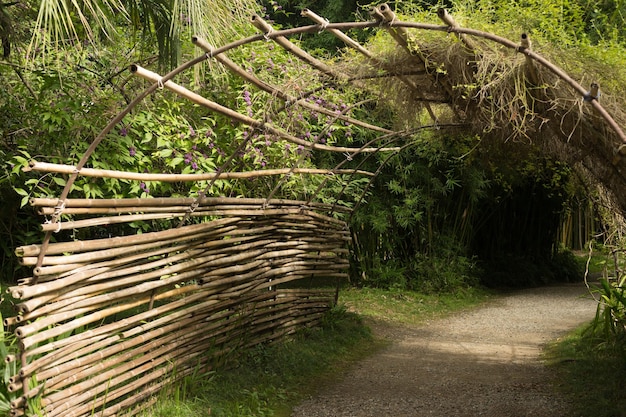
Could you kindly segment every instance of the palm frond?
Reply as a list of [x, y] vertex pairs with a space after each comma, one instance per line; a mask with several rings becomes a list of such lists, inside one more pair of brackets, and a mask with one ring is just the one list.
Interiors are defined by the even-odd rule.
[[80, 1], [74, 0], [67, 1], [51, 0], [41, 0], [37, 19], [31, 40], [27, 52], [27, 57], [40, 52], [45, 53], [46, 50], [70, 46], [78, 46], [84, 41], [94, 44], [96, 40], [96, 33], [102, 33], [108, 36], [115, 31], [115, 27], [110, 18], [113, 13], [127, 14], [123, 4], [118, 0], [84, 0]]
[[200, 36], [211, 44], [218, 47], [242, 35], [242, 28], [249, 24], [250, 16], [259, 10], [259, 6], [255, 0], [232, 0], [226, 1], [214, 0], [210, 1], [194, 0], [173, 0], [172, 15], [177, 17], [172, 22], [171, 33], [178, 33], [189, 38], [193, 35]]

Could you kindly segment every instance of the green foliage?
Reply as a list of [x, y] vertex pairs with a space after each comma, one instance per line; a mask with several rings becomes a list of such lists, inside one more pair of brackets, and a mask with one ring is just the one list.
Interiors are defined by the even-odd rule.
[[615, 346], [623, 350], [624, 355], [626, 355], [626, 275], [620, 263], [623, 262], [618, 255], [620, 251], [614, 251], [614, 255], [615, 267], [612, 272], [617, 275], [610, 277], [605, 269], [603, 276], [599, 281], [599, 285], [594, 289], [594, 293], [598, 300], [598, 309], [594, 320], [592, 329], [597, 335], [601, 336], [605, 343]]
[[413, 139], [413, 146], [389, 161], [379, 176], [368, 199], [368, 204], [353, 216], [352, 225], [358, 235], [353, 252], [361, 273], [352, 277], [356, 284], [379, 286], [383, 288], [401, 288], [428, 291], [448, 291], [458, 286], [466, 286], [476, 282], [475, 262], [466, 254], [466, 246], [472, 235], [472, 220], [475, 205], [485, 193], [489, 183], [483, 171], [472, 158], [463, 156], [472, 145], [476, 138], [453, 138], [423, 134]]

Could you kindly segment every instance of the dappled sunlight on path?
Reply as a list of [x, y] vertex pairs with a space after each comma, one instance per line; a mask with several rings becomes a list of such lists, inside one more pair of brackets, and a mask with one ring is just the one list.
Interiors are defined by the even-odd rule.
[[383, 322], [372, 323], [373, 330], [377, 335], [390, 341], [390, 345], [382, 351], [357, 364], [345, 374], [342, 380], [330, 386], [322, 387], [319, 394], [305, 401], [293, 411], [292, 417], [351, 416], [357, 417], [374, 416], [415, 416], [562, 417], [570, 415], [567, 402], [554, 391], [553, 382], [541, 360], [541, 352], [545, 344], [583, 323], [591, 321], [597, 306], [582, 283], [532, 289], [507, 293], [482, 307], [413, 327], [395, 327]]

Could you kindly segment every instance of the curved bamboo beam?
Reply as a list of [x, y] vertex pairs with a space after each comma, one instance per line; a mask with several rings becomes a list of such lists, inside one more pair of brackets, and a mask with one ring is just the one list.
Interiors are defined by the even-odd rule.
[[[587, 91], [564, 71], [534, 51], [520, 49], [518, 44], [506, 38], [488, 32], [462, 27], [451, 27], [447, 25], [440, 25], [425, 23], [400, 21], [396, 20], [386, 23], [390, 26], [395, 27], [409, 28], [467, 35], [492, 41], [508, 48], [527, 55], [562, 79], [583, 97]], [[626, 135], [621, 128], [597, 100], [589, 102], [617, 135], [622, 143], [617, 150], [618, 155], [626, 156]], [[363, 29], [376, 27], [380, 25], [380, 21], [371, 21], [367, 22], [354, 22], [330, 23], [326, 24], [326, 30], [336, 29], [342, 31], [352, 29]], [[319, 24], [275, 31], [266, 34], [260, 39], [281, 36], [286, 37], [306, 33], [319, 31]], [[214, 53], [221, 53], [243, 44], [260, 40], [249, 38], [240, 42], [216, 49]]]

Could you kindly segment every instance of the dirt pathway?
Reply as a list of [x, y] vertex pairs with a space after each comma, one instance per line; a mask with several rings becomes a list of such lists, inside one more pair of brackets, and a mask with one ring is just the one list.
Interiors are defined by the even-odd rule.
[[294, 410], [292, 417], [410, 417], [426, 416], [449, 417], [471, 416], [504, 417], [563, 417], [572, 415], [565, 400], [555, 393], [549, 374], [541, 361], [542, 348], [548, 342], [594, 317], [596, 305], [583, 285], [577, 284], [518, 291], [503, 296], [483, 307], [415, 327], [398, 327], [383, 323], [372, 323], [374, 333], [391, 341], [390, 345], [382, 351], [357, 364], [345, 374], [341, 381], [323, 388], [318, 395], [305, 401]]

